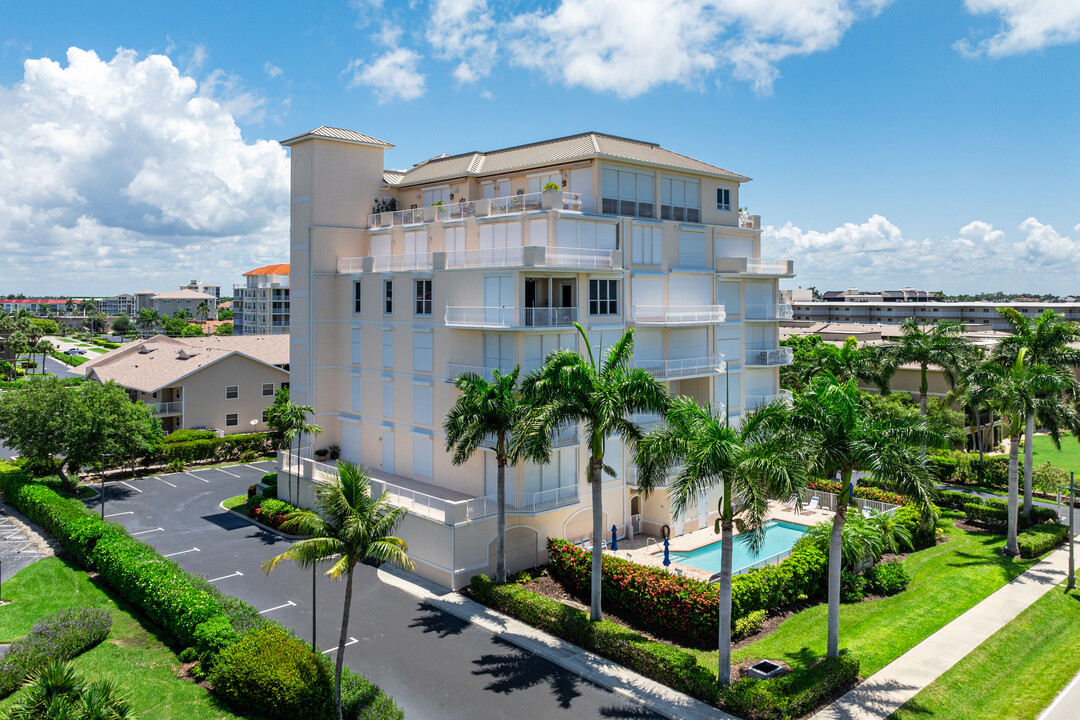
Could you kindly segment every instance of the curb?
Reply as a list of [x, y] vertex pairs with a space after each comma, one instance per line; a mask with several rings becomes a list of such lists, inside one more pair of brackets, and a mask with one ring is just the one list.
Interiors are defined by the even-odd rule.
[[293, 541], [307, 539], [305, 536], [292, 535], [270, 527], [252, 518], [225, 507], [222, 502], [218, 504], [220, 508], [230, 514], [242, 519], [251, 524], [260, 528], [265, 531], [275, 534], [284, 539]]
[[523, 622], [487, 607], [417, 576], [384, 565], [376, 572], [380, 580], [417, 598], [422, 602], [481, 628], [516, 646], [634, 702], [670, 720], [739, 720], [733, 716], [613, 662], [530, 626]]

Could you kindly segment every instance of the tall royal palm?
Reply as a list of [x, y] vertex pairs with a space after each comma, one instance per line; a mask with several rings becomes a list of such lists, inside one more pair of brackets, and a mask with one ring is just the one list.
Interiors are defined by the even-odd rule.
[[196, 317], [203, 322], [206, 322], [209, 316], [210, 312], [209, 306], [205, 300], [202, 300], [196, 308], [195, 313]]
[[296, 541], [289, 550], [263, 563], [262, 568], [269, 575], [283, 560], [291, 560], [302, 568], [312, 568], [324, 562], [333, 562], [325, 574], [333, 580], [345, 579], [345, 596], [335, 670], [335, 706], [338, 720], [342, 720], [341, 683], [344, 650], [348, 637], [354, 571], [358, 565], [368, 560], [390, 564], [411, 571], [413, 567], [406, 542], [392, 534], [408, 512], [403, 508], [392, 508], [386, 492], [372, 498], [370, 481], [364, 469], [352, 463], [338, 461], [339, 480], [321, 486], [315, 491], [318, 511], [300, 510], [289, 513], [281, 527], [286, 531], [302, 535], [307, 539]]
[[[1000, 342], [994, 349], [993, 357], [1006, 367], [1013, 365], [1021, 349], [1027, 349], [1026, 360], [1029, 364], [1060, 368], [1080, 368], [1080, 351], [1069, 344], [1080, 341], [1080, 326], [1049, 309], [1045, 310], [1034, 322], [1012, 308], [1000, 308], [999, 313], [1009, 323], [1013, 334]], [[1023, 513], [1030, 515], [1032, 503], [1033, 446], [1034, 442], [1035, 417], [1029, 414], [1025, 421], [1024, 438], [1025, 456]]]
[[[267, 424], [283, 438], [289, 450], [289, 462], [287, 468], [287, 498], [289, 502], [293, 502], [291, 479], [294, 464], [298, 464], [298, 458], [301, 452], [302, 442], [305, 435], [312, 437], [321, 433], [322, 427], [307, 422], [307, 416], [314, 411], [311, 406], [300, 406], [290, 400], [280, 404], [276, 402], [267, 411]], [[292, 445], [295, 440], [296, 446], [296, 453], [292, 453]], [[298, 476], [297, 499], [299, 496], [299, 478]]]
[[812, 386], [795, 398], [792, 426], [810, 436], [814, 446], [810, 471], [821, 477], [829, 478], [840, 474], [841, 490], [836, 500], [829, 550], [829, 569], [828, 656], [833, 657], [839, 654], [839, 624], [842, 535], [848, 507], [853, 501], [853, 472], [866, 471], [888, 482], [892, 489], [914, 498], [929, 522], [932, 486], [920, 447], [942, 445], [945, 439], [928, 428], [925, 419], [902, 414], [871, 414], [866, 394], [860, 392], [854, 379], [841, 383], [828, 372], [815, 377]]
[[973, 373], [971, 383], [973, 390], [990, 403], [1008, 420], [1010, 443], [1008, 482], [1008, 531], [1005, 552], [1010, 555], [1018, 554], [1017, 536], [1018, 524], [1018, 484], [1019, 439], [1022, 425], [1030, 418], [1036, 418], [1049, 429], [1052, 440], [1060, 448], [1060, 432], [1063, 427], [1076, 429], [1078, 422], [1077, 413], [1073, 406], [1063, 399], [1063, 393], [1076, 391], [1076, 382], [1071, 371], [1065, 368], [1042, 365], [1032, 365], [1027, 362], [1027, 348], [1021, 348], [1011, 366], [1006, 367], [992, 360], [984, 363]]
[[856, 338], [850, 337], [839, 347], [828, 344], [823, 344], [815, 354], [807, 369], [806, 384], [809, 384], [813, 376], [823, 371], [831, 372], [840, 382], [850, 379], [876, 386], [884, 394], [889, 394], [891, 380], [896, 368], [888, 362], [882, 348], [870, 345], [864, 345], [860, 347]]
[[629, 418], [633, 413], [662, 412], [667, 408], [668, 396], [666, 388], [644, 369], [630, 367], [633, 351], [633, 329], [628, 329], [606, 354], [595, 353], [583, 328], [575, 323], [587, 349], [588, 356], [569, 350], [557, 350], [548, 355], [544, 365], [528, 375], [522, 383], [523, 392], [533, 406], [526, 421], [523, 441], [530, 457], [549, 457], [552, 433], [559, 428], [580, 422], [584, 424], [586, 444], [589, 450], [588, 480], [591, 484], [593, 533], [590, 616], [593, 621], [601, 620], [601, 555], [604, 527], [602, 501], [602, 475], [615, 473], [603, 463], [609, 437], [619, 437], [632, 455], [643, 434], [639, 426]]
[[518, 440], [518, 431], [526, 415], [527, 407], [518, 385], [519, 367], [504, 375], [494, 369], [490, 381], [474, 373], [465, 373], [456, 378], [455, 383], [461, 394], [444, 419], [447, 452], [453, 452], [452, 460], [455, 465], [462, 465], [490, 438], [494, 440], [497, 472], [496, 502], [497, 506], [497, 535], [496, 578], [499, 583], [506, 581], [505, 545], [506, 519], [506, 498], [505, 475], [506, 467], [514, 465], [521, 455], [522, 448]]
[[136, 318], [136, 325], [148, 333], [151, 332], [160, 320], [160, 314], [156, 311], [150, 308], [142, 308], [137, 311]]
[[970, 351], [970, 344], [962, 337], [963, 327], [958, 323], [947, 321], [934, 323], [927, 330], [920, 326], [917, 318], [911, 317], [901, 323], [901, 336], [895, 343], [888, 347], [886, 354], [889, 364], [895, 367], [905, 363], [917, 364], [920, 369], [920, 413], [923, 417], [927, 414], [928, 380], [927, 372], [930, 365], [938, 366], [950, 386], [956, 385], [959, 365], [963, 356]]
[[[762, 407], [746, 416], [738, 429], [729, 426], [723, 414], [686, 397], [671, 400], [664, 426], [648, 434], [638, 445], [639, 487], [645, 496], [667, 485], [673, 515], [680, 515], [716, 486], [722, 489], [717, 525], [722, 540], [719, 606], [719, 657], [718, 680], [723, 686], [731, 683], [731, 603], [733, 530], [738, 523], [742, 537], [755, 549], [760, 548], [769, 514], [769, 498], [789, 499], [805, 487], [806, 456], [803, 443], [791, 430], [789, 407], [782, 403], [773, 403]], [[674, 474], [668, 486], [668, 476]]]

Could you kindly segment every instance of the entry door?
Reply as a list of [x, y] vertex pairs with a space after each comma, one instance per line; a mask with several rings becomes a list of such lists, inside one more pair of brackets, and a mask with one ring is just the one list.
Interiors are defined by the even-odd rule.
[[514, 307], [514, 280], [512, 276], [489, 276], [484, 278], [484, 293], [485, 323], [494, 326], [507, 325], [508, 315], [501, 309]]
[[698, 500], [698, 509], [699, 529], [705, 529], [708, 525], [708, 510], [707, 496], [703, 493]]
[[395, 472], [394, 467], [394, 435], [392, 430], [384, 428], [382, 434], [383, 438], [382, 449], [382, 470], [387, 473], [393, 474]]

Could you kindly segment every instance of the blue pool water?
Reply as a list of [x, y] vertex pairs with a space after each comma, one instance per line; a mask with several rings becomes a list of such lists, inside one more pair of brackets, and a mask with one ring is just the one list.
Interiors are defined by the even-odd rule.
[[[777, 520], [770, 520], [764, 525], [767, 529], [762, 547], [758, 553], [752, 553], [748, 546], [735, 537], [732, 549], [732, 571], [736, 572], [750, 566], [758, 560], [767, 558], [791, 549], [795, 543], [808, 530], [805, 526]], [[671, 562], [676, 562], [711, 573], [719, 573], [721, 569], [721, 556], [722, 542], [718, 541], [692, 551], [680, 553], [670, 552]]]

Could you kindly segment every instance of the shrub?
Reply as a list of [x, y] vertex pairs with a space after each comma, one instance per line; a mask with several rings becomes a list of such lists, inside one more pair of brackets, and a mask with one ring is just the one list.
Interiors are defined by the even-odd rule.
[[842, 570], [841, 579], [841, 589], [840, 593], [841, 601], [847, 603], [860, 601], [865, 598], [867, 586], [867, 580], [862, 575], [846, 570]]
[[859, 660], [846, 655], [834, 658], [825, 658], [810, 668], [794, 670], [781, 678], [768, 680], [744, 679], [736, 682], [723, 692], [722, 699], [726, 710], [748, 720], [767, 720], [780, 719], [787, 720], [804, 715], [843, 688], [853, 684], [857, 680], [859, 672]]
[[269, 624], [251, 632], [218, 655], [209, 679], [214, 691], [236, 709], [263, 715], [270, 720], [291, 720], [298, 717], [321, 717], [333, 701], [333, 676], [328, 663], [321, 663], [311, 649], [276, 625]]
[[262, 476], [261, 481], [264, 484], [270, 486], [277, 486], [277, 472], [272, 472], [266, 474]]
[[927, 468], [933, 480], [940, 483], [944, 483], [953, 479], [957, 473], [960, 465], [959, 459], [954, 456], [946, 454], [939, 454], [937, 455], [927, 456], [926, 461]]
[[166, 469], [168, 473], [180, 473], [184, 472], [186, 467], [183, 461], [179, 459], [173, 459], [167, 464]]
[[107, 610], [84, 608], [66, 608], [39, 621], [27, 636], [12, 643], [8, 651], [0, 661], [0, 697], [6, 697], [18, 688], [23, 679], [52, 661], [70, 659], [102, 642], [108, 636], [111, 626], [111, 615]]
[[[482, 574], [472, 577], [469, 594], [478, 601], [634, 670], [675, 689], [711, 703], [716, 701], [716, 683], [711, 671], [698, 665], [693, 655], [670, 645], [648, 639], [611, 621], [591, 622], [587, 613], [532, 592], [514, 583], [499, 585]], [[715, 615], [715, 606], [710, 614]]]
[[298, 509], [284, 501], [273, 498], [268, 498], [256, 495], [249, 499], [247, 506], [252, 517], [269, 526], [276, 529], [285, 521], [286, 515]]
[[[981, 525], [994, 532], [1004, 532], [1008, 525], [1008, 500], [996, 498], [989, 498], [977, 503], [967, 503], [964, 507], [964, 513], [969, 521]], [[1056, 522], [1059, 516], [1055, 509], [1038, 506], [1032, 506], [1030, 517], [1026, 516], [1018, 509], [1018, 529], [1022, 531], [1034, 524]]]
[[756, 634], [762, 630], [766, 616], [766, 611], [762, 609], [753, 611], [733, 622], [732, 635], [732, 640], [739, 640]]
[[223, 614], [217, 614], [195, 627], [194, 635], [194, 647], [196, 654], [196, 658], [199, 662], [203, 672], [209, 672], [212, 668], [217, 655], [239, 640], [241, 636], [234, 628], [228, 617]]
[[[894, 511], [894, 519], [908, 530], [912, 540], [913, 551], [930, 547], [936, 544], [936, 529], [933, 523], [926, 519], [917, 507], [913, 505], [907, 505]], [[934, 516], [936, 516], [936, 508], [931, 505]]]
[[1058, 523], [1042, 523], [1033, 526], [1022, 532], [1018, 533], [1017, 539], [1020, 555], [1024, 558], [1034, 558], [1048, 551], [1063, 541], [1068, 535], [1068, 526]]
[[1067, 485], [1069, 478], [1069, 473], [1065, 470], [1054, 466], [1049, 462], [1043, 463], [1045, 464], [1034, 466], [1032, 482], [1034, 490], [1052, 495], [1056, 493], [1060, 486]]
[[[993, 487], [1005, 489], [1008, 484], [1008, 467], [1009, 461], [1008, 457], [993, 457], [984, 459], [981, 463], [977, 458], [971, 460], [965, 473], [962, 469], [956, 478], [964, 482], [974, 483], [979, 481], [980, 469], [982, 476], [981, 480], [982, 484]], [[1023, 463], [1021, 459], [1018, 464], [1019, 474], [1023, 477]]]
[[880, 563], [870, 568], [863, 573], [867, 581], [867, 589], [872, 593], [885, 596], [894, 595], [906, 589], [910, 581], [910, 577], [901, 562], [896, 560]]
[[965, 505], [971, 503], [981, 504], [982, 500], [979, 496], [955, 491], [943, 490], [938, 493], [936, 497], [936, 501], [939, 506], [962, 511]]
[[213, 431], [207, 431], [187, 429], [179, 429], [164, 437], [161, 442], [163, 444], [169, 444], [199, 440], [214, 439], [217, 434]]
[[[854, 497], [862, 499], [877, 501], [902, 506], [913, 502], [911, 498], [870, 485], [863, 484], [860, 480], [860, 485], [856, 486], [853, 493]], [[842, 484], [833, 480], [812, 479], [807, 486], [812, 490], [840, 494], [842, 490]]]

